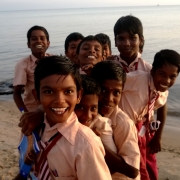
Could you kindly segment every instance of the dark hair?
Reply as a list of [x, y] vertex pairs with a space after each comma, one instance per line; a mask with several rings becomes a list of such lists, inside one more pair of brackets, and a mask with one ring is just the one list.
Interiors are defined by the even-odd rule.
[[103, 83], [106, 80], [115, 80], [122, 81], [122, 87], [124, 87], [124, 84], [126, 80], [126, 73], [122, 67], [120, 66], [121, 65], [110, 60], [105, 60], [107, 61], [104, 61], [97, 63], [94, 67], [91, 72], [91, 77], [95, 79], [99, 84]]
[[180, 54], [173, 50], [165, 49], [166, 50], [162, 50], [156, 53], [154, 57], [154, 60], [152, 66], [152, 71], [156, 71], [157, 69], [162, 67], [162, 66], [166, 64], [170, 64], [176, 66], [178, 69], [178, 74], [180, 71]]
[[101, 42], [101, 44], [105, 45], [106, 43], [109, 47], [110, 51], [111, 51], [111, 41], [108, 35], [107, 35], [103, 33], [99, 33], [99, 34], [94, 35], [97, 37], [98, 37]]
[[34, 30], [39, 30], [43, 31], [48, 41], [49, 41], [49, 33], [48, 32], [44, 27], [35, 25], [35, 26], [32, 27], [28, 30], [27, 34], [28, 44], [30, 41], [31, 35]]
[[66, 53], [68, 51], [68, 47], [70, 42], [72, 41], [76, 41], [81, 40], [85, 37], [80, 33], [76, 32], [74, 32], [70, 34], [66, 37], [64, 46]]
[[40, 60], [39, 61], [35, 69], [34, 74], [35, 88], [37, 92], [38, 97], [39, 99], [40, 91], [40, 81], [46, 77], [52, 75], [56, 74], [63, 75], [71, 75], [74, 80], [78, 91], [81, 89], [81, 77], [79, 71], [79, 70], [67, 57], [63, 56], [48, 56], [50, 57], [46, 57]]
[[144, 43], [143, 28], [141, 21], [138, 18], [131, 15], [126, 15], [128, 16], [123, 16], [117, 20], [116, 24], [115, 22], [114, 31], [114, 35], [116, 40], [116, 36], [121, 33], [126, 31], [131, 35], [138, 34], [140, 39], [142, 42], [139, 47], [140, 52], [144, 51], [143, 50]]
[[78, 44], [78, 46], [76, 52], [78, 54], [79, 54], [80, 48], [83, 43], [89, 41], [95, 41], [99, 42], [102, 48], [102, 56], [103, 54], [103, 49], [102, 44], [100, 40], [97, 36], [90, 35], [86, 37]]
[[82, 81], [83, 95], [97, 95], [99, 96], [101, 90], [99, 85], [94, 79], [87, 75], [81, 75]]

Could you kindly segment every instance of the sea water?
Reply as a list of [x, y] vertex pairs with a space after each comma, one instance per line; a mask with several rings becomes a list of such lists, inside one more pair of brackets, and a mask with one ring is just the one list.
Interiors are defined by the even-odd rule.
[[[0, 11], [0, 65], [0, 94], [8, 93], [12, 93], [12, 89], [10, 88], [14, 74], [14, 67], [18, 60], [30, 54], [30, 50], [27, 46], [27, 39], [26, 35], [29, 28], [35, 25], [44, 26], [48, 31], [50, 35], [50, 46], [47, 52], [54, 54], [64, 54], [64, 41], [67, 35], [73, 32], [80, 32], [85, 36], [90, 35], [94, 35], [98, 33], [106, 33], [111, 38], [112, 50], [113, 54], [119, 54], [114, 44], [114, 39], [113, 28], [118, 18], [122, 16], [131, 15], [138, 17], [142, 22], [144, 30], [145, 44], [142, 56], [147, 62], [151, 63], [156, 52], [162, 49], [173, 49], [180, 53], [180, 6], [142, 6], [140, 7], [120, 7], [98, 8], [61, 9], [17, 11]], [[180, 116], [180, 95], [179, 97], [180, 89], [180, 77], [178, 77], [175, 85], [170, 89], [170, 93], [168, 99], [168, 111], [171, 116]]]

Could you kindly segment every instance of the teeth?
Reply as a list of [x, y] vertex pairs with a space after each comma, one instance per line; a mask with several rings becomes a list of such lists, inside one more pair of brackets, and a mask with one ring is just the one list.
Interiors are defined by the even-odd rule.
[[68, 108], [52, 108], [53, 111], [58, 114], [63, 114], [66, 110]]
[[94, 56], [88, 56], [88, 58], [92, 59], [96, 59], [95, 58]]
[[164, 88], [168, 88], [169, 87], [161, 84], [159, 85]]
[[42, 45], [36, 45], [36, 48], [42, 48]]

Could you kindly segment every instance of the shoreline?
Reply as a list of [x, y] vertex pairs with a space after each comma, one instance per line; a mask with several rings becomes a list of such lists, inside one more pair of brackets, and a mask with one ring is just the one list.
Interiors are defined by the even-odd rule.
[[[0, 180], [11, 180], [18, 172], [18, 152], [17, 148], [19, 143], [21, 130], [18, 126], [19, 119], [21, 115], [15, 104], [13, 100], [12, 95], [4, 95], [0, 97], [0, 144], [1, 142], [0, 151]], [[157, 153], [157, 157], [159, 176], [159, 180], [179, 180], [180, 178], [180, 148], [179, 138], [180, 132], [180, 125], [179, 121], [180, 117], [168, 116], [164, 130], [162, 140], [162, 148], [161, 152]]]

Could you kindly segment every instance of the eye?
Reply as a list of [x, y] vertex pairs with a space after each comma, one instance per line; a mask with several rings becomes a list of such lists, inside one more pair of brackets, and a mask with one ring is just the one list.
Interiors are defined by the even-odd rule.
[[68, 89], [70, 90], [66, 90], [65, 93], [66, 94], [71, 94], [75, 91]]
[[106, 90], [102, 88], [101, 91], [101, 93], [106, 93]]
[[122, 93], [119, 91], [114, 91], [114, 93], [112, 93], [116, 96], [118, 96]]
[[91, 111], [97, 111], [98, 107], [97, 109], [97, 106], [93, 106], [91, 109]]
[[54, 92], [51, 90], [44, 90], [43, 93], [46, 94], [52, 94]]

